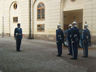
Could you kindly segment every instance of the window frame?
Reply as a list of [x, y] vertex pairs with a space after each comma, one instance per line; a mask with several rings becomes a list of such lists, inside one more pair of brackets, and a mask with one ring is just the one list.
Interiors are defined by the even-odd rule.
[[18, 23], [18, 16], [14, 17], [13, 18], [13, 23]]
[[[43, 2], [41, 2], [37, 5], [37, 20], [45, 20], [45, 6]], [[40, 4], [43, 4], [43, 7], [38, 8], [38, 7]], [[40, 18], [38, 18], [38, 15], [40, 15]], [[39, 9], [40, 13], [38, 12]], [[43, 14], [42, 11], [43, 11]], [[43, 10], [44, 10], [44, 11]], [[43, 18], [44, 17], [44, 18]]]
[[[41, 24], [37, 24], [37, 32], [45, 32], [45, 24]], [[40, 25], [40, 30], [38, 30], [38, 26]], [[44, 30], [42, 30], [42, 25], [44, 26]]]
[[13, 4], [13, 8], [16, 10], [18, 6], [16, 2]]

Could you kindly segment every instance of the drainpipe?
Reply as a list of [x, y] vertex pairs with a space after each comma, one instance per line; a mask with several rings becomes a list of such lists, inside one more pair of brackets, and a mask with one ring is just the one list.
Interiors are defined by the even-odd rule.
[[11, 32], [10, 21], [10, 11], [11, 7], [10, 5], [9, 12], [9, 38], [11, 36]]
[[2, 16], [2, 39], [4, 36], [4, 16]]
[[32, 6], [32, 38], [34, 38], [34, 8], [35, 2], [38, 0], [34, 0]]
[[32, 39], [32, 34], [31, 31], [32, 33], [31, 26], [31, 0], [29, 0], [29, 39]]
[[[31, 0], [29, 0], [29, 39], [34, 39], [34, 4], [35, 4], [36, 0], [34, 0], [34, 2], [31, 2]], [[31, 9], [31, 7], [33, 8]], [[31, 5], [33, 5], [31, 6]], [[33, 10], [31, 11], [31, 10]], [[32, 4], [31, 4], [32, 3]], [[32, 21], [31, 20], [32, 20]]]
[[[4, 36], [4, 8], [2, 11], [2, 16], [3, 14], [2, 19], [2, 39]], [[2, 1], [3, 6], [4, 4], [4, 2]]]

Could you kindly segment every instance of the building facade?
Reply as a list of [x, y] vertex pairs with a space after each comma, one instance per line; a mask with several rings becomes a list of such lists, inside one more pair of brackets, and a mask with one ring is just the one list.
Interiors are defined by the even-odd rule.
[[83, 29], [85, 22], [87, 22], [92, 35], [92, 38], [95, 38], [96, 36], [96, 32], [95, 28], [96, 24], [96, 4], [96, 0], [5, 0], [0, 0], [0, 10], [1, 8], [0, 15], [0, 35], [3, 36], [1, 35], [9, 36], [13, 36], [14, 34], [14, 29], [17, 25], [17, 23], [21, 23], [21, 26], [23, 30], [24, 37], [31, 38], [31, 37], [33, 38], [46, 40], [50, 40], [54, 41], [56, 37], [55, 34], [56, 34], [57, 24], [61, 23], [60, 24], [62, 25], [62, 29], [64, 30], [68, 29], [68, 25], [74, 21], [77, 21], [79, 30], [80, 29]]

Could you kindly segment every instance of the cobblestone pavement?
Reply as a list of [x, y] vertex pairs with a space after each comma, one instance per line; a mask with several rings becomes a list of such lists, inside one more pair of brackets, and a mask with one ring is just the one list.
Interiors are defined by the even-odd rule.
[[68, 51], [67, 48], [63, 48], [63, 56], [61, 57], [56, 57], [57, 51], [55, 42], [51, 42], [39, 40], [31, 40], [23, 39], [21, 49], [22, 47], [22, 51], [20, 52], [16, 52], [15, 49], [15, 40], [12, 38], [0, 38], [0, 72], [96, 72], [96, 50], [95, 48], [89, 49], [89, 58], [82, 58], [82, 49], [79, 49], [79, 53], [78, 60], [70, 60], [71, 56], [69, 56], [67, 55]]

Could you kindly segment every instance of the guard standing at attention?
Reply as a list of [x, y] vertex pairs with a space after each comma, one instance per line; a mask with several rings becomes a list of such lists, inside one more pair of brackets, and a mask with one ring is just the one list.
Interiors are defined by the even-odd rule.
[[57, 26], [58, 29], [56, 31], [56, 40], [58, 52], [58, 55], [56, 55], [60, 57], [62, 54], [62, 43], [64, 43], [64, 36], [63, 32], [61, 28], [61, 25], [59, 23]]
[[90, 32], [88, 28], [88, 24], [86, 24], [85, 23], [84, 28], [82, 35], [83, 48], [83, 57], [88, 57], [88, 47], [91, 40], [91, 37]]
[[72, 56], [74, 56], [70, 59], [76, 60], [78, 55], [78, 49], [79, 45], [78, 47], [79, 43], [80, 36], [79, 33], [79, 29], [77, 27], [77, 22], [73, 21], [75, 22], [72, 23], [73, 27], [71, 30], [71, 33], [72, 37], [71, 35], [72, 47]]
[[68, 35], [67, 36], [68, 44], [68, 48], [69, 52], [68, 55], [72, 55], [72, 45], [71, 38], [71, 34], [72, 24], [69, 24]]
[[20, 23], [18, 23], [17, 25], [17, 29], [16, 27], [14, 31], [14, 36], [16, 40], [16, 51], [20, 51], [20, 47], [22, 38], [22, 28], [20, 28]]

